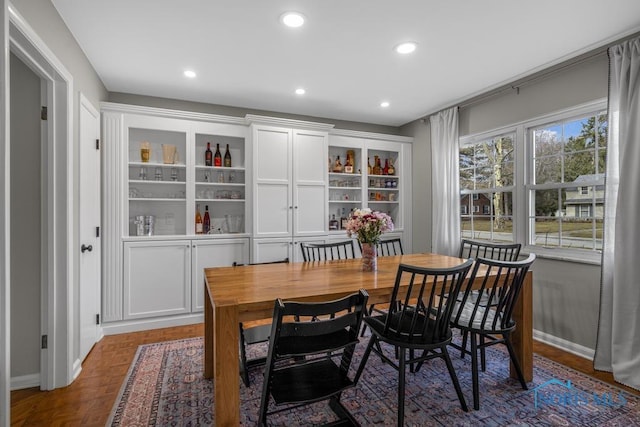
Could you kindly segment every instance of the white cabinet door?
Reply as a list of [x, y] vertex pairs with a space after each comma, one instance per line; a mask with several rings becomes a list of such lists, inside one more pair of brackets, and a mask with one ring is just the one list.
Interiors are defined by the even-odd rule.
[[202, 311], [204, 306], [204, 268], [214, 267], [231, 266], [235, 262], [239, 264], [245, 264], [249, 262], [249, 245], [248, 238], [240, 238], [236, 239], [225, 239], [201, 241], [196, 240], [192, 240], [192, 312]]
[[253, 239], [252, 246], [252, 263], [261, 263], [279, 261], [288, 258], [290, 262], [294, 262], [294, 248], [291, 238], [275, 238], [273, 239]]
[[259, 237], [265, 237], [290, 236], [292, 232], [292, 216], [291, 212], [293, 207], [291, 186], [292, 182], [291, 156], [292, 138], [292, 130], [285, 128], [255, 126], [253, 132], [254, 177], [255, 182], [254, 199], [254, 236]]
[[187, 313], [191, 312], [191, 240], [178, 240], [174, 241], [124, 242], [124, 319], [133, 319]]
[[327, 134], [322, 132], [295, 130], [293, 134], [293, 167], [294, 183], [293, 188], [294, 210], [294, 236], [307, 235], [325, 235], [327, 220], [326, 202], [327, 198], [326, 192], [327, 168]]
[[300, 243], [305, 242], [311, 242], [322, 243], [326, 242], [326, 236], [304, 236], [293, 239], [287, 238], [263, 239], [253, 239], [252, 248], [253, 263], [261, 263], [279, 261], [288, 258], [290, 262], [300, 262], [304, 261], [300, 247]]

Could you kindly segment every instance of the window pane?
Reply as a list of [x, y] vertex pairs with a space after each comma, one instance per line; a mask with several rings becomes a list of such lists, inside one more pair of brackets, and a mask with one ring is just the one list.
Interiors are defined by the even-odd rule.
[[562, 175], [562, 166], [561, 157], [557, 156], [550, 157], [546, 157], [536, 158], [534, 163], [535, 169], [535, 184], [539, 184], [559, 182]]
[[558, 216], [560, 204], [559, 203], [559, 190], [554, 189], [552, 190], [539, 190], [535, 191], [535, 205], [534, 209], [536, 217], [553, 217]]
[[463, 189], [473, 189], [474, 187], [474, 170], [472, 169], [461, 169], [460, 172], [460, 188]]
[[559, 237], [560, 223], [558, 219], [548, 218], [534, 218], [531, 226], [534, 233], [534, 240], [532, 244], [550, 247], [557, 247], [559, 244]]
[[602, 220], [594, 220], [594, 218], [585, 216], [580, 218], [563, 218], [562, 223], [561, 246], [565, 248], [580, 249], [602, 249]]
[[485, 189], [493, 187], [494, 182], [493, 167], [480, 167], [476, 169], [476, 189]]
[[595, 140], [595, 116], [581, 119], [565, 123], [563, 127], [564, 131], [565, 152], [569, 152], [582, 150], [588, 147], [593, 147]]
[[564, 182], [570, 183], [571, 182], [575, 182], [580, 177], [586, 175], [591, 175], [596, 174], [594, 158], [594, 151], [583, 151], [565, 155], [564, 178]]
[[496, 187], [503, 187], [510, 186], [514, 185], [514, 162], [508, 162], [504, 161], [501, 165], [495, 172], [496, 178]]

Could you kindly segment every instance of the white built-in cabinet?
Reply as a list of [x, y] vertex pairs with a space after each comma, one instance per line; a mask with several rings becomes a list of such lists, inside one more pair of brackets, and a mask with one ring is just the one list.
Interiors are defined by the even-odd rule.
[[[250, 211], [248, 202], [251, 198], [251, 177], [249, 129], [243, 118], [237, 118], [124, 105], [104, 103], [102, 107], [103, 197], [103, 298], [102, 317], [104, 330], [126, 324], [144, 324], [145, 319], [187, 319], [192, 316], [197, 320], [204, 307], [203, 269], [207, 267], [230, 266], [235, 262], [242, 264], [249, 262]], [[231, 167], [205, 166], [205, 151], [208, 142], [214, 151], [218, 144], [223, 156], [228, 146], [232, 159]], [[207, 206], [211, 217], [211, 234], [196, 234], [195, 219], [197, 209], [203, 217]], [[140, 219], [153, 218], [153, 227], [140, 223]], [[148, 158], [142, 149], [150, 149]]]
[[327, 236], [327, 185], [326, 155], [328, 144], [328, 130], [333, 126], [314, 123], [274, 119], [257, 116], [248, 116], [252, 130], [253, 163], [254, 179], [253, 188], [254, 200], [252, 262], [269, 262], [288, 258], [294, 262], [301, 259], [297, 243], [301, 240], [318, 240], [317, 236]]
[[[389, 212], [396, 226], [393, 236], [401, 237], [406, 252], [411, 249], [411, 138], [335, 129], [329, 124], [251, 115], [240, 118], [110, 103], [103, 103], [102, 108], [103, 202], [102, 317], [105, 333], [143, 329], [153, 326], [200, 322], [204, 305], [204, 268], [281, 260], [302, 261], [299, 242], [326, 242], [347, 239], [346, 230], [330, 228], [331, 217], [341, 218], [357, 207]], [[231, 167], [205, 166], [205, 151], [208, 142], [213, 152], [218, 144], [223, 156], [228, 146], [232, 159]], [[376, 157], [394, 164], [394, 173], [376, 174], [367, 170], [367, 161]], [[212, 221], [210, 234], [196, 234], [195, 219], [197, 209], [203, 216], [207, 207]], [[333, 167], [338, 156], [345, 161], [348, 154], [353, 163], [348, 170], [335, 171]], [[153, 232], [140, 225], [139, 218], [153, 217]], [[143, 158], [141, 148], [150, 148], [149, 160]]]

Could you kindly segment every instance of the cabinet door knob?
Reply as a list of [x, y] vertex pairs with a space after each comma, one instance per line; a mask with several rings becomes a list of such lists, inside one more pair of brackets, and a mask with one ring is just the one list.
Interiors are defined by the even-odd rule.
[[91, 252], [93, 248], [92, 245], [88, 245], [82, 244], [81, 249], [81, 251], [82, 253], [87, 252], [85, 251]]

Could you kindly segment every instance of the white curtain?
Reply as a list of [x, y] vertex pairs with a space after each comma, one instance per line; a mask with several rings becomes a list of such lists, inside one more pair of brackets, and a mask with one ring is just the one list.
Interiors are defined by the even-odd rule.
[[431, 132], [432, 178], [432, 252], [448, 255], [458, 255], [460, 240], [460, 211], [459, 172], [458, 113], [458, 108], [454, 107], [434, 115], [430, 117]]
[[640, 37], [609, 48], [610, 65], [609, 122], [605, 199], [604, 245], [603, 249], [600, 316], [594, 365], [595, 369], [613, 372], [614, 380], [640, 390], [640, 271], [637, 265], [640, 248], [640, 227], [637, 220], [640, 210]]

